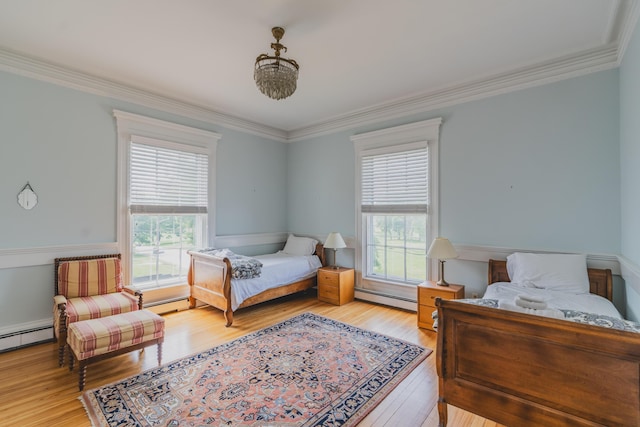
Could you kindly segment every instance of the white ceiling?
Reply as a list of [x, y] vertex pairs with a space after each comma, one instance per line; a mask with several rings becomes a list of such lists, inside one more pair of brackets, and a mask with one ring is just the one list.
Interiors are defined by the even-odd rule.
[[[634, 0], [213, 0], [0, 0], [0, 68], [32, 75], [53, 64], [60, 81], [67, 70], [79, 85], [128, 88], [159, 96], [167, 105], [176, 100], [182, 108], [193, 108], [218, 119], [271, 129], [285, 140], [374, 113], [387, 114], [422, 110], [456, 99], [466, 99], [619, 65], [622, 43], [635, 24], [638, 6]], [[290, 98], [278, 101], [263, 96], [254, 85], [253, 70], [255, 58], [262, 53], [271, 53], [272, 26], [283, 26], [287, 32], [281, 42], [289, 48], [285, 55], [301, 64], [298, 89]], [[78, 76], [88, 76], [84, 84]]]

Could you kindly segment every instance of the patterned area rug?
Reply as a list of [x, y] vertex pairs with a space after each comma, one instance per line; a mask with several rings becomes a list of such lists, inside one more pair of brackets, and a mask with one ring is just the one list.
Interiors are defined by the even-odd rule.
[[80, 398], [94, 426], [354, 426], [369, 412], [403, 379], [431, 353], [429, 349], [313, 314], [306, 313], [203, 352], [142, 373], [119, 382], [85, 392]]

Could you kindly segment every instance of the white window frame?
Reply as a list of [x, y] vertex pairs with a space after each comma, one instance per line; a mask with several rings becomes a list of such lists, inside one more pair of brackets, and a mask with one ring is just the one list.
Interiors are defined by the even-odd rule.
[[[428, 120], [366, 133], [351, 136], [355, 151], [355, 185], [356, 235], [355, 255], [356, 287], [387, 296], [415, 301], [416, 297], [415, 286], [382, 280], [375, 280], [364, 277], [363, 273], [366, 269], [367, 256], [366, 245], [366, 222], [363, 218], [361, 194], [362, 178], [362, 160], [365, 155], [384, 154], [418, 148], [428, 148], [429, 192], [428, 223], [428, 245], [432, 239], [438, 236], [439, 224], [439, 172], [438, 168], [439, 158], [439, 132], [442, 118]], [[437, 260], [430, 260], [427, 264], [427, 278], [432, 281], [437, 274]]]
[[209, 156], [208, 190], [207, 247], [215, 240], [215, 171], [217, 142], [221, 139], [222, 135], [212, 132], [147, 117], [114, 109], [113, 114], [116, 119], [118, 146], [117, 203], [117, 226], [118, 247], [123, 259], [122, 271], [125, 284], [130, 285], [132, 280], [131, 273], [132, 216], [129, 207], [129, 175], [131, 142], [134, 137], [163, 141], [169, 147], [181, 147], [185, 148], [194, 147], [200, 151], [205, 150]]

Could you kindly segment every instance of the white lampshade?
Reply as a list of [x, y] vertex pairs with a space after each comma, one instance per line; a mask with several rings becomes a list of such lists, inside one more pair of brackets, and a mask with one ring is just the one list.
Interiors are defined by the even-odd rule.
[[331, 232], [327, 237], [324, 244], [324, 247], [330, 249], [335, 249], [343, 248], [347, 247], [340, 233], [338, 232]]
[[458, 255], [450, 241], [447, 238], [438, 237], [434, 239], [428, 251], [427, 256], [428, 257], [442, 260], [456, 258], [458, 257]]

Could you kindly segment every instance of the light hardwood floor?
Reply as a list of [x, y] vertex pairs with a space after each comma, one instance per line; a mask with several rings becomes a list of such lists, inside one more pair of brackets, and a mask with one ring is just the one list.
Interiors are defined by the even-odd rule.
[[[341, 306], [335, 306], [317, 301], [314, 290], [241, 310], [235, 313], [233, 327], [226, 328], [221, 311], [208, 307], [165, 314], [166, 330], [163, 348], [163, 363], [201, 351], [307, 311], [418, 344], [435, 351], [381, 402], [359, 425], [363, 426], [408, 427], [436, 427], [438, 422], [436, 405], [437, 393], [437, 377], [435, 367], [436, 333], [416, 327], [416, 313], [358, 301]], [[57, 346], [51, 342], [37, 345], [0, 354], [0, 426], [90, 426], [89, 421], [78, 398], [77, 371], [70, 373], [67, 367], [57, 367]], [[86, 389], [99, 387], [157, 366], [156, 349], [154, 345], [142, 352], [136, 351], [88, 366]], [[449, 427], [502, 427], [497, 424], [453, 407], [449, 407]]]

